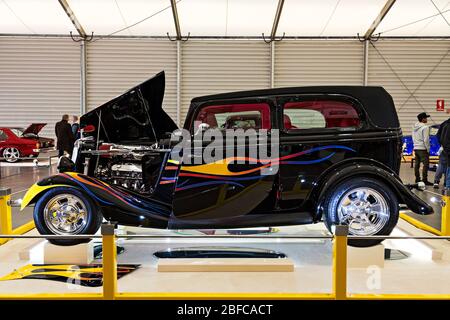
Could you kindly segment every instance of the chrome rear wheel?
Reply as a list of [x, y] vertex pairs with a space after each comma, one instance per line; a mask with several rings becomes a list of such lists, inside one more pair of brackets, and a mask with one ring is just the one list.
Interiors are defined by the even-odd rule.
[[[327, 192], [323, 202], [324, 221], [329, 231], [333, 232], [333, 226], [338, 225], [347, 225], [349, 234], [351, 235], [369, 237], [373, 235], [389, 235], [396, 225], [399, 217], [399, 202], [396, 193], [389, 185], [375, 177], [365, 177], [360, 176], [349, 178], [336, 184]], [[359, 247], [368, 247], [378, 244], [384, 240], [380, 238], [370, 238], [360, 239], [354, 238], [348, 240], [348, 245]]]
[[360, 187], [349, 190], [342, 196], [337, 206], [337, 212], [339, 220], [342, 224], [348, 225], [350, 234], [362, 236], [375, 235], [388, 223], [390, 215], [390, 211], [388, 203], [384, 196], [374, 189], [366, 187]]
[[20, 152], [17, 148], [9, 147], [10, 148], [5, 148], [3, 151], [3, 158], [8, 162], [15, 162], [19, 160], [20, 156]]

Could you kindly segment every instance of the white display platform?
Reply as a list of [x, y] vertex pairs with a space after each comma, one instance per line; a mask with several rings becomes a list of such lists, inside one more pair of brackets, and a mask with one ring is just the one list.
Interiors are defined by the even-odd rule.
[[62, 246], [54, 245], [45, 240], [31, 247], [26, 248], [19, 253], [19, 258], [22, 260], [29, 260], [30, 263], [35, 264], [72, 264], [77, 265], [90, 264], [94, 259], [93, 253], [94, 241], [89, 242], [72, 246]]
[[167, 259], [159, 259], [157, 265], [158, 272], [294, 272], [294, 262], [288, 258], [284, 259], [272, 258], [268, 259], [256, 258], [203, 258], [199, 259], [191, 258], [171, 258]]
[[348, 246], [347, 255], [347, 260], [348, 268], [366, 268], [370, 266], [377, 266], [380, 268], [384, 268], [384, 262], [385, 248], [383, 244], [379, 244], [377, 245], [363, 248], [357, 247]]

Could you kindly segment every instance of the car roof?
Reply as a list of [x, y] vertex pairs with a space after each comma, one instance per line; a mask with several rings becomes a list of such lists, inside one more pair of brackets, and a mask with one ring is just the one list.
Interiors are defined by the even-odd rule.
[[350, 96], [361, 102], [369, 117], [376, 126], [384, 128], [399, 128], [400, 126], [394, 103], [392, 98], [388, 92], [382, 87], [378, 86], [316, 86], [294, 87], [277, 88], [245, 91], [241, 91], [202, 96], [198, 97], [192, 99], [189, 113], [205, 102], [231, 99], [250, 98], [304, 94], [336, 94]]

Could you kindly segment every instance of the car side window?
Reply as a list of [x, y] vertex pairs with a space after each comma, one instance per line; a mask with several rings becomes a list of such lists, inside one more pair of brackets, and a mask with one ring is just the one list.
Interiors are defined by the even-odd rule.
[[251, 103], [249, 104], [238, 104], [216, 105], [211, 105], [203, 107], [197, 115], [194, 125], [195, 130], [200, 124], [204, 123], [207, 124], [209, 128], [228, 129], [271, 129], [270, 112], [270, 106], [266, 103]]
[[318, 128], [329, 128], [354, 129], [360, 127], [361, 121], [360, 117], [356, 109], [350, 102], [337, 100], [314, 98], [316, 99], [288, 102], [286, 102], [283, 107], [283, 120], [284, 128], [288, 130], [296, 130]]
[[2, 130], [0, 130], [0, 141], [5, 141], [9, 138], [8, 137], [4, 131]]

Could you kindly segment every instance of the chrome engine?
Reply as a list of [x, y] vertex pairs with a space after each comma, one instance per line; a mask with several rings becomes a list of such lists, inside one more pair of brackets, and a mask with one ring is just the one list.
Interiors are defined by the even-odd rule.
[[108, 183], [121, 186], [125, 188], [130, 189], [137, 192], [142, 192], [144, 188], [143, 179], [142, 166], [140, 163], [128, 162], [117, 162], [106, 166], [99, 165], [95, 173], [95, 176]]

